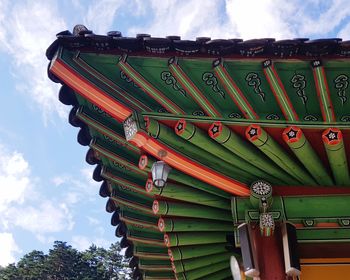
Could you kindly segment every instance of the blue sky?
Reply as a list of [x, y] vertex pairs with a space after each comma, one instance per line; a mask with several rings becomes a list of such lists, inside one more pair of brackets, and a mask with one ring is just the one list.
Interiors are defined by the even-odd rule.
[[98, 196], [99, 185], [91, 179], [92, 168], [84, 160], [87, 149], [76, 142], [78, 130], [67, 123], [68, 108], [59, 103], [57, 96], [59, 86], [49, 81], [46, 75], [47, 62], [44, 51], [55, 38], [55, 34], [63, 30], [72, 29], [75, 24], [82, 23], [99, 35], [111, 30], [119, 30], [126, 36], [134, 36], [138, 33], [148, 33], [154, 36], [179, 35], [186, 39], [193, 39], [198, 36], [208, 36], [213, 38], [239, 38], [248, 39], [266, 37], [274, 37], [278, 39], [301, 37], [317, 38], [338, 37], [350, 40], [350, 6], [347, 0], [304, 0], [300, 1], [260, 0], [118, 0], [83, 1], [79, 0], [40, 0], [24, 1], [0, 0], [0, 204], [0, 266], [19, 260], [20, 256], [34, 249], [47, 251], [55, 240], [64, 240], [79, 249], [85, 249], [92, 243], [105, 247], [115, 240], [114, 230], [110, 224], [110, 215], [104, 211], [106, 200]]

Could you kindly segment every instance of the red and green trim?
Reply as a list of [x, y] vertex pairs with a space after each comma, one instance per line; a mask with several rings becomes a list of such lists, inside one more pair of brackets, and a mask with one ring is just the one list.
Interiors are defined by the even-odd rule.
[[209, 127], [208, 132], [209, 136], [224, 147], [241, 158], [248, 162], [264, 171], [270, 175], [270, 177], [265, 179], [272, 183], [271, 179], [277, 180], [279, 185], [284, 183], [290, 185], [296, 184], [296, 180], [292, 179], [290, 175], [281, 169], [262, 153], [257, 150], [257, 149], [250, 145], [232, 130], [220, 122], [215, 122]]
[[72, 68], [58, 58], [52, 61], [50, 67], [50, 71], [75, 91], [88, 100], [93, 104], [97, 104], [102, 107], [105, 112], [114, 117], [117, 121], [121, 122], [132, 114], [132, 110], [131, 110], [124, 105], [109, 96], [104, 92], [82, 76]]
[[87, 124], [95, 129], [104, 135], [109, 137], [121, 145], [125, 147], [130, 150], [139, 154], [140, 153], [140, 149], [126, 141], [125, 136], [121, 136], [104, 124], [101, 123], [93, 118], [92, 115], [87, 112], [83, 106], [78, 109], [77, 113], [77, 117], [83, 121]]
[[153, 238], [148, 237], [140, 236], [134, 233], [128, 232], [127, 239], [138, 244], [145, 244], [154, 246], [159, 247], [165, 247], [164, 241], [159, 239]]
[[210, 244], [198, 245], [192, 245], [186, 246], [172, 247], [168, 249], [168, 254], [170, 258], [171, 261], [179, 260], [184, 259], [188, 259], [195, 258], [208, 255], [212, 255], [220, 253], [224, 253], [228, 251], [225, 247], [229, 244], [228, 243], [214, 244], [208, 243]]
[[153, 230], [151, 231], [158, 232], [158, 228], [157, 225], [151, 222], [146, 221], [126, 216], [120, 216], [120, 220], [124, 222], [124, 223], [128, 225], [132, 225], [137, 227], [141, 227], [144, 229]]
[[293, 152], [306, 168], [309, 172], [315, 179], [319, 185], [330, 186], [334, 185], [333, 181], [328, 172], [323, 165], [320, 159], [317, 154], [314, 150], [305, 136], [303, 132], [300, 128], [295, 126], [292, 126], [287, 128], [283, 131], [282, 136], [284, 140]]
[[185, 217], [192, 217], [204, 219], [208, 219], [226, 221], [230, 222], [232, 219], [230, 210], [226, 210], [200, 205], [198, 205], [191, 203], [163, 200], [158, 199], [153, 201], [152, 209], [155, 215], [161, 215]]
[[214, 71], [220, 82], [230, 97], [235, 103], [241, 111], [245, 118], [250, 119], [259, 119], [259, 117], [250, 104], [244, 95], [234, 81], [230, 76], [225, 68], [222, 64], [223, 63], [217, 63], [214, 67]]
[[129, 207], [129, 208], [138, 210], [144, 213], [151, 214], [152, 214], [152, 210], [150, 206], [149, 208], [148, 206], [131, 199], [127, 199], [119, 196], [112, 196], [111, 199], [116, 202], [118, 206], [120, 205]]
[[317, 185], [316, 181], [312, 178], [304, 168], [300, 166], [300, 164], [291, 158], [281, 147], [261, 126], [257, 125], [251, 125], [247, 127], [245, 134], [247, 139], [257, 147], [267, 156], [279, 166], [291, 175], [296, 179], [303, 184], [312, 185]]
[[[174, 272], [177, 273], [190, 271], [196, 269], [207, 266], [215, 266], [216, 263], [227, 261], [227, 263], [229, 263], [229, 259], [232, 254], [231, 252], [227, 252], [219, 254], [204, 256], [196, 258], [188, 259], [184, 260], [174, 261], [172, 263]], [[218, 279], [223, 279], [221, 278], [215, 278]]]
[[114, 95], [115, 94], [120, 99], [124, 101], [126, 104], [130, 104], [130, 107], [137, 110], [146, 111], [152, 111], [152, 109], [145, 104], [140, 101], [121, 88], [113, 82], [90, 65], [80, 57], [80, 52], [76, 52], [78, 53], [74, 56], [73, 60], [77, 65], [104, 85], [108, 87]]
[[[228, 267], [229, 260], [227, 260], [223, 262], [215, 263], [214, 265], [210, 265], [204, 266], [199, 268], [176, 274], [176, 279], [179, 280], [186, 280], [190, 279], [207, 280], [228, 279], [232, 278], [232, 275], [230, 269], [226, 267]], [[224, 272], [224, 277], [222, 273], [222, 272]]]
[[118, 176], [114, 175], [111, 171], [110, 172], [107, 168], [103, 167], [101, 172], [101, 176], [113, 182], [118, 185], [121, 185], [127, 187], [140, 194], [141, 194], [146, 197], [154, 197], [148, 193], [144, 188], [144, 187], [137, 184], [129, 180], [127, 180], [121, 177], [122, 176]]
[[184, 218], [172, 217], [160, 217], [158, 223], [158, 229], [162, 232], [180, 232], [187, 231], [185, 232], [194, 231], [213, 231], [218, 232], [216, 231], [231, 232], [233, 229], [233, 225], [231, 221], [227, 222], [213, 220], [205, 219]]
[[147, 94], [161, 105], [168, 111], [174, 114], [185, 114], [183, 110], [174, 103], [157, 89], [130, 65], [126, 62], [127, 57], [125, 55], [124, 57], [120, 59], [117, 65]]
[[314, 60], [311, 64], [313, 68], [313, 75], [315, 83], [317, 95], [318, 97], [324, 122], [335, 122], [336, 120], [332, 103], [330, 96], [330, 91], [328, 85], [324, 68], [321, 61], [319, 60]]
[[337, 128], [327, 128], [322, 134], [322, 138], [323, 142], [332, 171], [336, 184], [344, 186], [350, 186], [350, 178], [345, 148], [343, 139], [343, 135], [341, 131]]
[[143, 176], [147, 177], [147, 172], [144, 171], [139, 169], [137, 164], [135, 164], [132, 162], [125, 159], [124, 157], [117, 155], [109, 150], [93, 141], [90, 145], [91, 148], [102, 155], [113, 161], [119, 162], [120, 163], [128, 168], [128, 169], [137, 174], [143, 175]]
[[[202, 191], [208, 193], [213, 194], [221, 198], [229, 199], [231, 196], [230, 194], [222, 190], [217, 188], [213, 188], [212, 186], [208, 184], [203, 181], [197, 179], [180, 171], [175, 169], [173, 169], [170, 173], [168, 177], [171, 180], [185, 185], [190, 186], [194, 189]], [[145, 155], [141, 155], [139, 163], [139, 168], [148, 172], [152, 171], [151, 170], [152, 165], [155, 161], [155, 159]]]
[[204, 111], [208, 116], [219, 117], [221, 116], [221, 114], [208, 100], [191, 80], [185, 73], [178, 64], [176, 58], [171, 58], [169, 61], [169, 68], [171, 72], [181, 85], [191, 96], [196, 102]]
[[[239, 181], [246, 182], [253, 181], [256, 177], [263, 178], [270, 178], [271, 183], [277, 183], [276, 179], [267, 174], [264, 169], [260, 169], [253, 165], [243, 157], [243, 158], [229, 151], [219, 144], [213, 141], [209, 138], [207, 134], [197, 127], [184, 119], [180, 119], [176, 124], [174, 128], [176, 134], [187, 141], [209, 153], [209, 161], [212, 161], [213, 157], [218, 158], [220, 166], [230, 171], [229, 175], [234, 174], [234, 178]], [[224, 169], [221, 170], [224, 172]]]
[[164, 242], [167, 247], [183, 246], [186, 245], [204, 244], [221, 243], [226, 242], [226, 234], [222, 232], [180, 232], [176, 233], [168, 233], [164, 234]]
[[147, 271], [152, 271], [156, 273], [163, 272], [169, 272], [169, 274], [172, 270], [171, 264], [169, 260], [159, 260], [151, 259], [145, 258], [147, 259], [139, 258], [139, 262], [138, 266], [140, 270]]
[[297, 121], [299, 120], [298, 116], [295, 110], [294, 109], [292, 104], [284, 87], [283, 84], [276, 71], [271, 60], [267, 60], [262, 63], [263, 67], [263, 71], [270, 87], [283, 113], [286, 119], [287, 120], [292, 122]]
[[[165, 260], [169, 260], [169, 256], [168, 255], [154, 252], [150, 252], [134, 251], [133, 254], [134, 256], [145, 259]], [[169, 279], [167, 278], [155, 278], [158, 279]]]
[[220, 197], [216, 195], [201, 191], [195, 188], [180, 184], [176, 184], [172, 182], [168, 182], [163, 188], [156, 188], [153, 183], [152, 179], [148, 179], [146, 183], [145, 190], [146, 188], [147, 193], [168, 199], [175, 199], [196, 204], [198, 204], [212, 207], [229, 210], [230, 208], [230, 200]]
[[[242, 196], [249, 196], [250, 192], [247, 185], [232, 179], [202, 165], [193, 161], [167, 146], [154, 139], [149, 137], [146, 133], [138, 131], [131, 141], [153, 156], [164, 161], [174, 168], [179, 170], [196, 178], [230, 193]], [[161, 157], [160, 155], [165, 155]]]

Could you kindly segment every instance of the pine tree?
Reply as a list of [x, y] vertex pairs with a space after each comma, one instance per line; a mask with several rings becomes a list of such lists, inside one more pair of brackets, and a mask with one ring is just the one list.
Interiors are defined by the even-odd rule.
[[120, 246], [118, 242], [111, 245], [109, 249], [102, 248], [92, 245], [87, 250], [80, 252], [65, 242], [59, 241], [55, 241], [53, 247], [46, 256], [42, 251], [35, 250], [23, 256], [17, 264], [11, 264], [4, 268], [0, 267], [0, 280], [35, 280], [39, 279], [44, 280], [117, 280], [131, 279], [130, 275], [131, 271], [127, 266], [125, 258], [122, 255]]

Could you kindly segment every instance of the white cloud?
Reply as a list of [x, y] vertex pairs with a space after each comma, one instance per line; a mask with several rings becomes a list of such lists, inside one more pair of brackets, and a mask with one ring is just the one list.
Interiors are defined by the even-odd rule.
[[105, 227], [104, 226], [100, 226], [95, 228], [95, 232], [100, 236], [104, 236], [103, 235], [105, 232]]
[[342, 38], [346, 40], [349, 40], [350, 38], [350, 22], [344, 26], [339, 32], [337, 36], [340, 38]]
[[45, 197], [37, 191], [35, 184], [36, 179], [31, 174], [29, 164], [24, 158], [22, 154], [16, 151], [9, 152], [5, 147], [0, 144], [0, 213], [2, 217], [2, 227], [7, 229], [13, 225], [21, 227], [33, 232], [53, 232], [62, 230], [66, 228], [71, 229], [73, 225], [72, 218], [66, 205], [62, 204], [56, 205], [56, 202]]
[[226, 0], [226, 8], [231, 22], [235, 25], [240, 36], [246, 39], [250, 38], [273, 37], [280, 39], [298, 37], [328, 37], [328, 33], [334, 33], [342, 25], [347, 22], [350, 15], [350, 7], [347, 0], [322, 1], [316, 0], [282, 1], [266, 0], [254, 1], [256, 0]]
[[14, 263], [16, 259], [15, 258], [14, 254], [16, 253], [20, 253], [21, 252], [16, 243], [14, 239], [12, 234], [7, 232], [3, 232], [1, 233], [0, 234], [0, 266], [5, 266], [9, 264], [10, 263]]
[[275, 37], [279, 39], [287, 38], [291, 38], [296, 35], [292, 28], [287, 21], [291, 21], [296, 10], [295, 6], [289, 2], [285, 1], [261, 0], [257, 1], [253, 0], [226, 0], [226, 11], [233, 26], [236, 26], [238, 35], [244, 39], [250, 39], [268, 37]]
[[66, 204], [62, 203], [55, 205], [54, 201], [44, 201], [35, 206], [26, 206], [23, 208], [12, 207], [7, 210], [4, 214], [5, 218], [7, 218], [9, 226], [13, 226], [20, 227], [31, 232], [40, 234], [49, 233], [72, 230], [74, 224], [72, 215], [69, 210]]
[[7, 151], [0, 143], [0, 213], [6, 209], [11, 203], [23, 203], [25, 197], [25, 193], [28, 192], [31, 187], [31, 183], [29, 175], [30, 173], [28, 162], [27, 163], [21, 154], [16, 151], [12, 152]]
[[66, 176], [57, 176], [53, 178], [52, 181], [55, 186], [59, 186], [65, 183], [69, 178]]
[[89, 224], [95, 226], [101, 224], [99, 220], [95, 218], [88, 216], [87, 217]]
[[195, 0], [181, 0], [173, 1], [151, 0], [149, 1], [144, 1], [141, 5], [140, 11], [152, 18], [149, 24], [137, 26], [131, 26], [128, 31], [129, 34], [134, 36], [137, 33], [149, 33], [153, 36], [179, 35], [184, 39], [193, 39], [198, 36], [210, 36], [214, 38], [223, 38], [234, 37], [236, 33], [235, 27], [229, 22], [225, 22], [223, 19], [226, 15], [222, 13], [217, 1], [205, 0], [199, 2]]
[[97, 34], [105, 34], [109, 29], [113, 22], [113, 20], [118, 10], [122, 5], [124, 1], [118, 0], [97, 0], [88, 7], [87, 13], [84, 19], [84, 24], [87, 28], [93, 30]]
[[303, 12], [304, 19], [303, 20], [303, 24], [301, 27], [301, 33], [312, 34], [324, 34], [329, 32], [333, 30], [341, 24], [343, 20], [350, 16], [350, 8], [348, 0], [333, 0], [333, 1], [319, 2], [312, 6], [312, 8], [319, 12], [317, 16], [310, 16], [309, 12], [306, 8], [310, 7], [312, 3], [305, 2], [304, 5], [305, 10]]
[[68, 205], [72, 205], [77, 203], [81, 201], [82, 199], [82, 195], [80, 193], [76, 192], [67, 192], [64, 198], [64, 200]]
[[38, 179], [31, 174], [30, 166], [22, 154], [17, 151], [10, 151], [0, 143], [0, 239], [0, 265], [5, 265], [11, 262], [15, 261], [14, 254], [19, 251], [11, 231], [16, 228], [17, 230], [21, 228], [34, 234], [39, 241], [45, 240], [51, 240], [47, 234], [52, 233], [72, 230], [74, 223], [71, 211], [66, 204], [59, 201], [58, 198], [51, 198], [44, 194], [39, 192]]
[[45, 56], [45, 52], [48, 46], [54, 41], [56, 33], [67, 28], [63, 19], [59, 16], [57, 7], [53, 1], [21, 1], [9, 8], [4, 1], [0, 3], [0, 11], [5, 11], [5, 13], [1, 13], [0, 20], [1, 27], [0, 36], [0, 43], [5, 47], [5, 51], [11, 55], [14, 69], [13, 73], [16, 73], [17, 88], [30, 97], [42, 110], [45, 122], [49, 120], [53, 112], [64, 118], [67, 116], [67, 109], [57, 101], [58, 86], [51, 82], [47, 77], [46, 69], [48, 62]]
[[86, 167], [81, 169], [78, 175], [73, 175], [63, 174], [55, 177], [51, 180], [55, 186], [59, 186], [64, 187], [66, 191], [65, 193], [65, 197], [64, 201], [69, 205], [75, 204], [82, 201], [91, 201], [96, 200], [99, 191], [99, 187], [101, 183], [95, 182], [92, 178], [92, 174], [95, 167]]
[[239, 37], [245, 39], [272, 37], [278, 39], [282, 39], [298, 37], [327, 37], [329, 32], [333, 32], [348, 20], [350, 13], [350, 7], [346, 0], [335, 0], [326, 2], [318, 0], [300, 0], [294, 1], [278, 0], [228, 0], [216, 1], [204, 0], [199, 2], [195, 0], [147, 0], [140, 4], [139, 11], [149, 20], [147, 24], [137, 25], [130, 25], [128, 33], [133, 36], [137, 33], [149, 33], [153, 36], [180, 35], [185, 39], [193, 39], [197, 36], [208, 36], [214, 38], [230, 38]]
[[91, 199], [94, 199], [98, 197], [99, 190], [101, 183], [102, 182], [97, 182], [92, 179], [92, 175], [95, 167], [88, 166], [80, 170], [80, 178], [78, 178], [75, 182], [76, 187], [82, 189], [82, 193], [87, 197]]
[[[5, 24], [5, 16], [7, 12], [8, 8], [8, 1], [3, 0], [1, 1], [0, 2], [0, 26], [3, 27]], [[4, 48], [5, 48], [5, 39], [7, 34], [5, 29], [3, 28], [0, 28], [0, 42], [1, 42], [0, 46], [0, 50]]]

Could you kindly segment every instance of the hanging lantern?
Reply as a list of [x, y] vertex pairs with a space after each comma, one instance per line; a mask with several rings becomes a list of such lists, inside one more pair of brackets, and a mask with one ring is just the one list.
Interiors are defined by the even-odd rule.
[[162, 188], [165, 186], [171, 167], [168, 165], [163, 161], [158, 161], [154, 163], [151, 170], [152, 174], [153, 183], [155, 187]]
[[260, 216], [259, 221], [260, 219], [260, 227], [261, 235], [267, 237], [272, 235], [274, 231], [275, 225], [274, 219], [271, 213], [261, 213]]

